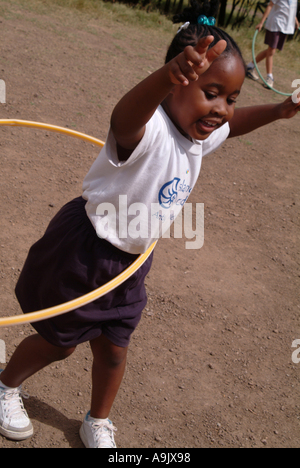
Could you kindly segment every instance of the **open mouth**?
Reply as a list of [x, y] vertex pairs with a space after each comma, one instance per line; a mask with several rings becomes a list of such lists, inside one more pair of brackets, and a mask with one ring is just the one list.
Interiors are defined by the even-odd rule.
[[202, 119], [198, 121], [198, 124], [201, 130], [206, 132], [210, 132], [214, 130], [220, 126], [220, 123], [218, 122]]

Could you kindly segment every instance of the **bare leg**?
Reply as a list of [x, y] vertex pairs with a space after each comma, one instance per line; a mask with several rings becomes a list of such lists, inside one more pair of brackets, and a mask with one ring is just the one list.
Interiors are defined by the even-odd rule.
[[72, 354], [75, 348], [64, 348], [53, 346], [45, 340], [39, 335], [35, 334], [23, 340], [17, 348], [5, 369], [1, 374], [0, 379], [4, 385], [14, 388], [19, 387], [24, 381], [37, 372], [55, 361], [61, 360], [66, 358]]
[[127, 348], [123, 348], [115, 345], [102, 334], [100, 337], [90, 342], [94, 358], [92, 373], [92, 386], [91, 417], [98, 419], [106, 419], [109, 415], [112, 406], [122, 381], [126, 365]]
[[[103, 419], [107, 418], [121, 383], [124, 373], [126, 364], [127, 348], [122, 348], [115, 345], [103, 335], [98, 338], [91, 341], [91, 346], [94, 357], [92, 373], [93, 388], [92, 393], [91, 416], [95, 418]], [[64, 348], [53, 346], [37, 334], [29, 337], [22, 341], [16, 350], [7, 366], [1, 374], [1, 380], [4, 385], [14, 388], [18, 387], [27, 379], [39, 371], [53, 362], [61, 360], [66, 358], [74, 352], [75, 348]]]
[[258, 63], [265, 59], [266, 58], [268, 49], [266, 49], [264, 50], [257, 55], [255, 61], [256, 59], [256, 63]]
[[272, 74], [273, 66], [273, 58], [276, 51], [276, 49], [273, 49], [269, 47], [267, 51], [266, 60], [266, 66], [267, 74]]
[[258, 63], [265, 59], [266, 59], [266, 68], [267, 74], [272, 74], [273, 64], [273, 58], [276, 51], [276, 49], [273, 49], [269, 47], [266, 49], [258, 54], [256, 58], [256, 63]]

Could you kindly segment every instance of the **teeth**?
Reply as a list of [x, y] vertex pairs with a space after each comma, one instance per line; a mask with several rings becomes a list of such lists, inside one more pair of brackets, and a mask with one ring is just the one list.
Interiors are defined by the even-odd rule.
[[215, 127], [216, 125], [217, 124], [213, 124], [209, 122], [205, 121], [203, 121], [204, 124], [211, 127]]

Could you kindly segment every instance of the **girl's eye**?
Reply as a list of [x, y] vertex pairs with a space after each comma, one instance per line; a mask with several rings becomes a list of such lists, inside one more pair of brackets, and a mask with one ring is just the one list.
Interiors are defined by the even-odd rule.
[[228, 103], [229, 105], [233, 105], [236, 104], [237, 100], [235, 99], [230, 98], [229, 100], [228, 98]]
[[208, 100], [211, 100], [215, 98], [217, 96], [214, 94], [209, 92], [205, 92], [205, 95]]

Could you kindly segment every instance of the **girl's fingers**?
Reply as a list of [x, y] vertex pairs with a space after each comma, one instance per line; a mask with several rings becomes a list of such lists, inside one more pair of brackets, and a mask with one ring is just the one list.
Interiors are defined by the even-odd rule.
[[198, 79], [198, 75], [193, 67], [198, 67], [201, 62], [201, 58], [199, 54], [195, 52], [194, 47], [188, 46], [183, 54], [178, 55], [174, 61], [170, 63], [170, 71], [173, 76], [179, 83], [184, 84], [188, 84], [189, 81], [194, 81]]
[[184, 51], [184, 59], [190, 66], [194, 65], [198, 67], [200, 66], [203, 61], [203, 59], [201, 55], [197, 52], [195, 48], [191, 46], [187, 46]]
[[195, 53], [199, 55], [200, 57], [200, 63], [206, 61], [210, 64], [211, 63], [222, 54], [222, 52], [226, 49], [227, 43], [225, 40], [221, 40], [217, 42], [214, 46], [209, 49], [208, 50], [209, 45], [213, 42], [214, 38], [213, 36], [208, 36], [200, 39], [197, 45], [194, 49]]
[[227, 46], [227, 42], [224, 40], [220, 40], [210, 49], [207, 52], [206, 57], [208, 61], [210, 63], [220, 56], [223, 53]]
[[195, 48], [200, 55], [202, 55], [206, 53], [209, 46], [213, 41], [214, 40], [214, 36], [210, 35], [212, 36], [208, 36], [201, 38], [200, 39], [197, 44]]
[[175, 84], [188, 85], [189, 81], [196, 81], [198, 78], [210, 65], [225, 49], [227, 45], [225, 40], [218, 41], [212, 48], [208, 50], [209, 45], [213, 42], [214, 38], [213, 36], [208, 36], [200, 39], [196, 47], [188, 46], [185, 48], [183, 53], [178, 55], [174, 60], [169, 63], [171, 80]]
[[171, 81], [175, 84], [189, 85], [189, 80], [193, 80], [197, 79], [197, 75], [190, 64], [186, 63], [183, 65], [176, 62], [171, 65], [170, 67], [170, 73]]

